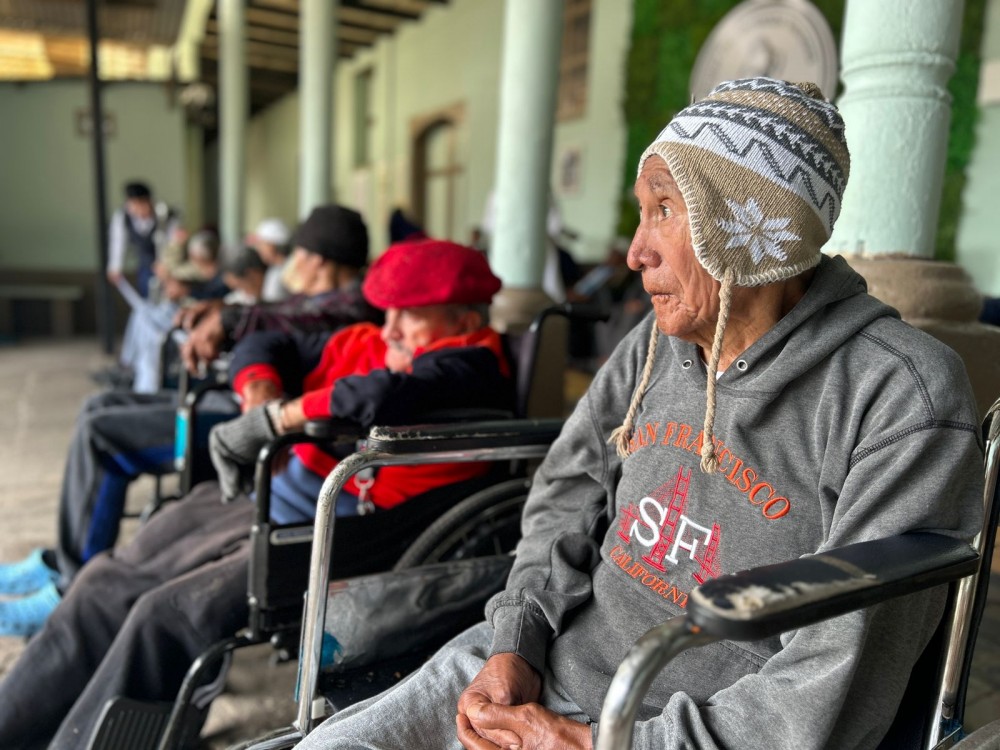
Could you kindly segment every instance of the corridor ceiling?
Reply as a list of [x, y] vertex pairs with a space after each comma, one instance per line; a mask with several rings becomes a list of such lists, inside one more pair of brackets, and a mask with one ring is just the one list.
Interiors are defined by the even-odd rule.
[[[0, 80], [19, 81], [87, 76], [89, 61], [85, 0], [0, 0]], [[155, 78], [173, 79], [172, 47], [177, 43], [188, 3], [195, 0], [99, 0], [100, 60], [102, 79], [140, 80]], [[299, 0], [245, 0], [251, 112], [256, 112], [297, 87]], [[346, 58], [371, 45], [383, 35], [392, 33], [403, 23], [416, 20], [430, 7], [445, 5], [448, 0], [339, 0], [336, 36], [338, 57]], [[200, 80], [214, 87], [218, 84], [219, 45], [217, 3], [213, 3], [200, 41]], [[156, 67], [165, 71], [158, 77], [149, 72]]]

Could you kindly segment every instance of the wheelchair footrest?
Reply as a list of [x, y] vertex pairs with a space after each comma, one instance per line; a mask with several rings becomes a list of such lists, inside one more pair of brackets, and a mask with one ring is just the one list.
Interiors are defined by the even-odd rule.
[[87, 750], [119, 750], [123, 748], [156, 748], [170, 717], [173, 706], [171, 702], [143, 702], [121, 697], [110, 700], [106, 705]]

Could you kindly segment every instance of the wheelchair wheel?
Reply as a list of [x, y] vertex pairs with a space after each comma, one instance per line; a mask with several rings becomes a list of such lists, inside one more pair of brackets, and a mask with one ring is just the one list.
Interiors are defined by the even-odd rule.
[[401, 556], [393, 570], [399, 570], [431, 563], [499, 554], [512, 551], [520, 537], [520, 517], [530, 486], [530, 480], [523, 478], [504, 482], [482, 490], [459, 502], [428, 527]]

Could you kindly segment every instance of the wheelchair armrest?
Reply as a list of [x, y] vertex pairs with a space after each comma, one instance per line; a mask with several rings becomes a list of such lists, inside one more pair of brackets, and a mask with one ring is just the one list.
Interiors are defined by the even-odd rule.
[[368, 436], [368, 446], [370, 450], [397, 455], [430, 452], [482, 450], [500, 447], [524, 446], [546, 444], [553, 442], [561, 430], [564, 420], [563, 419], [501, 420], [447, 424], [427, 424], [391, 427], [373, 427]]
[[691, 624], [707, 634], [721, 638], [737, 640], [756, 640], [789, 631], [899, 596], [915, 592], [972, 574], [977, 570], [978, 554], [968, 543], [936, 533], [914, 532], [882, 539], [849, 545], [779, 564], [761, 567], [708, 581], [691, 592], [687, 613]]
[[304, 428], [304, 434], [309, 437], [322, 440], [361, 439], [366, 435], [358, 423], [351, 420], [331, 417], [326, 419], [315, 419], [307, 421]]
[[330, 445], [345, 442], [353, 442], [364, 437], [364, 431], [357, 423], [349, 420], [332, 418], [325, 420], [312, 420], [307, 423], [305, 431], [287, 433], [279, 436], [260, 451], [257, 458], [254, 475], [255, 498], [257, 514], [257, 523], [262, 524], [269, 522], [271, 491], [272, 463], [274, 459], [284, 448], [298, 444]]

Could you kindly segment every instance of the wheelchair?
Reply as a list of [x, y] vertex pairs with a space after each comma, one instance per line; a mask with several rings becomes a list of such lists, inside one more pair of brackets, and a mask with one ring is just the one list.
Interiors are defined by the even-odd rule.
[[917, 532], [844, 546], [826, 552], [710, 580], [691, 592], [686, 613], [662, 623], [641, 636], [615, 673], [602, 709], [596, 750], [625, 750], [631, 747], [634, 718], [652, 681], [674, 657], [688, 649], [724, 640], [755, 640], [790, 631], [830, 618], [938, 585], [949, 584], [949, 602], [937, 632], [914, 667], [898, 712], [880, 747], [933, 749], [957, 746], [964, 748], [1000, 748], [1000, 721], [963, 742], [964, 711], [974, 648], [987, 597], [1000, 505], [998, 479], [1000, 464], [1000, 399], [989, 410], [982, 426], [986, 446], [982, 528], [971, 544], [935, 533]]
[[[914, 667], [899, 710], [881, 748], [947, 748], [961, 739], [965, 700], [974, 647], [986, 599], [992, 553], [1000, 507], [997, 475], [1000, 468], [1000, 404], [997, 400], [984, 421], [986, 448], [982, 530], [971, 545], [939, 534], [914, 532], [886, 539], [852, 545], [792, 561], [713, 579], [691, 592], [687, 613], [658, 626], [641, 638], [623, 662], [609, 690], [600, 720], [598, 750], [622, 750], [631, 747], [633, 722], [646, 690], [669, 659], [686, 649], [725, 639], [754, 641], [944, 583], [951, 586], [949, 602], [937, 632]], [[333, 531], [332, 502], [349, 475], [370, 463], [393, 462], [411, 450], [439, 449], [441, 460], [455, 460], [463, 446], [480, 454], [489, 449], [486, 431], [475, 427], [486, 442], [475, 447], [461, 443], [472, 435], [453, 435], [457, 442], [450, 446], [448, 434], [409, 434], [383, 429], [372, 430], [368, 451], [349, 457], [331, 474], [323, 488], [318, 512], [297, 684], [298, 708], [294, 724], [237, 747], [241, 750], [287, 750], [337, 710], [376, 694], [398, 681], [385, 673], [418, 666], [425, 656], [399, 655], [387, 662], [342, 675], [331, 674], [324, 663], [324, 639], [339, 587], [331, 583], [325, 564], [332, 551]], [[961, 750], [1000, 750], [1000, 721], [960, 742]], [[428, 562], [439, 560], [433, 550], [448, 550], [450, 535], [448, 529], [414, 546], [429, 554]], [[469, 624], [457, 615], [452, 636]], [[767, 590], [767, 597], [743, 595]]]
[[[304, 433], [283, 435], [260, 453], [256, 470], [256, 518], [251, 530], [251, 554], [248, 584], [249, 620], [247, 628], [210, 648], [193, 663], [173, 704], [152, 705], [120, 698], [108, 703], [89, 746], [94, 750], [121, 746], [182, 747], [192, 739], [192, 701], [196, 691], [235, 649], [269, 641], [282, 653], [291, 653], [298, 641], [310, 548], [314, 535], [312, 526], [280, 526], [269, 519], [272, 459], [292, 443], [303, 441], [343, 449], [367, 438], [367, 456], [379, 456], [374, 466], [471, 461], [513, 462], [485, 477], [438, 489], [377, 515], [339, 519], [338, 554], [324, 556], [328, 581], [331, 567], [338, 577], [355, 575], [435, 560], [464, 558], [509, 551], [518, 538], [520, 510], [528, 492], [523, 460], [542, 457], [561, 427], [562, 419], [517, 421], [512, 428], [508, 413], [501, 420], [467, 423], [467, 419], [495, 419], [499, 415], [476, 410], [470, 413], [449, 413], [432, 416], [448, 423], [426, 427], [373, 428], [366, 438], [353, 423], [337, 420], [310, 423]], [[543, 311], [523, 336], [506, 344], [517, 353], [509, 359], [516, 364], [517, 415], [522, 415], [528, 408], [543, 325], [551, 317], [605, 318], [602, 311], [565, 305]], [[218, 379], [191, 391], [185, 401], [189, 420], [178, 436], [191, 451], [194, 409], [201, 393], [226, 386]], [[350, 550], [365, 552], [363, 566]], [[444, 441], [449, 445], [446, 453], [433, 450]], [[433, 522], [431, 536], [420, 535]], [[494, 588], [503, 584], [504, 569]], [[317, 513], [323, 513], [322, 497]]]

